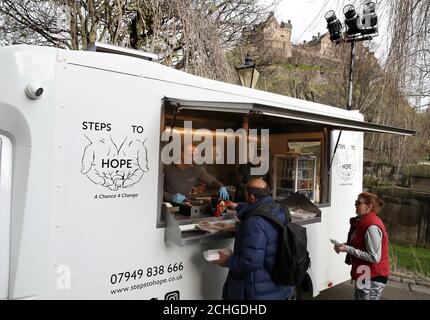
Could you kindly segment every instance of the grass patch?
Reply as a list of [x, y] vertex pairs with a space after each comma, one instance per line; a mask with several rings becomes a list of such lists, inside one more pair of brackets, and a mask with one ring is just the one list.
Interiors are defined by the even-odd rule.
[[300, 70], [307, 71], [318, 71], [320, 70], [320, 66], [315, 65], [299, 64], [297, 68]]
[[426, 278], [430, 278], [430, 249], [418, 248], [411, 246], [395, 244], [391, 243], [389, 248], [390, 260], [393, 271], [403, 273], [401, 272], [405, 270], [424, 277]]
[[291, 64], [287, 63], [286, 63], [279, 64], [280, 67], [285, 70], [290, 71], [294, 70], [295, 68], [295, 66]]

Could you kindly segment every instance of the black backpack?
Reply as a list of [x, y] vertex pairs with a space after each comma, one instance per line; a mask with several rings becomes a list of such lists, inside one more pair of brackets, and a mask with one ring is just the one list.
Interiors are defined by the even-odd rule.
[[288, 208], [282, 207], [286, 214], [288, 222], [285, 224], [279, 219], [271, 213], [272, 209], [280, 205], [274, 202], [268, 202], [254, 210], [249, 216], [261, 216], [268, 220], [282, 230], [281, 236], [278, 243], [277, 254], [274, 266], [270, 273], [274, 283], [285, 285], [291, 285], [296, 286], [300, 284], [304, 277], [311, 263], [308, 250], [307, 252], [307, 241], [306, 228], [291, 222], [291, 217]]

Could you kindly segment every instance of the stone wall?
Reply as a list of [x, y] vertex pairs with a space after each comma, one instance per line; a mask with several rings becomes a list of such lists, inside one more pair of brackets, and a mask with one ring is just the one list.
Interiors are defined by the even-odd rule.
[[292, 56], [297, 58], [293, 60], [301, 61], [299, 62], [312, 65], [318, 64], [323, 66], [333, 68], [331, 67], [336, 67], [339, 65], [340, 59], [325, 55], [313, 49], [314, 48], [305, 47], [302, 45], [293, 45], [292, 50]]
[[413, 189], [425, 190], [429, 192], [430, 192], [430, 165], [428, 164], [421, 164], [417, 165], [411, 165], [407, 166], [406, 173], [408, 177], [409, 187]]
[[390, 240], [398, 243], [409, 244], [416, 246], [430, 248], [430, 192], [401, 188], [379, 189], [375, 188], [368, 190], [375, 193], [384, 200], [385, 206], [379, 214], [380, 218], [383, 220], [388, 232]]

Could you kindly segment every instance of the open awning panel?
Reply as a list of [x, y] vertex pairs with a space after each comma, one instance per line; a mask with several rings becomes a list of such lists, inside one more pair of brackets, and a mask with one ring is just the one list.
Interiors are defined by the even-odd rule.
[[416, 135], [416, 131], [412, 130], [388, 126], [367, 122], [342, 118], [341, 116], [337, 117], [302, 111], [293, 110], [280, 107], [254, 103], [223, 102], [213, 101], [196, 101], [164, 98], [166, 103], [177, 106], [180, 109], [188, 109], [225, 112], [248, 113], [253, 113], [305, 122], [306, 123], [319, 124], [337, 130], [381, 133], [394, 134], [406, 136], [412, 136]]
[[179, 110], [184, 109], [188, 109], [206, 111], [228, 112], [237, 113], [242, 113], [247, 114], [251, 112], [253, 107], [253, 103], [245, 103], [225, 102], [201, 101], [183, 100], [177, 99], [165, 98], [164, 101], [169, 104], [178, 107]]

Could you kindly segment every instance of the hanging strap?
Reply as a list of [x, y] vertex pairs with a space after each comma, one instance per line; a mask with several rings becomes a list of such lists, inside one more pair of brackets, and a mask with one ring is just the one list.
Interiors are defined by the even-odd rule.
[[247, 216], [247, 218], [248, 218], [252, 216], [259, 216], [263, 217], [271, 222], [278, 227], [283, 230], [285, 225], [281, 220], [272, 214], [271, 213], [271, 212], [274, 208], [279, 207], [279, 204], [271, 202], [267, 202], [253, 209]]

